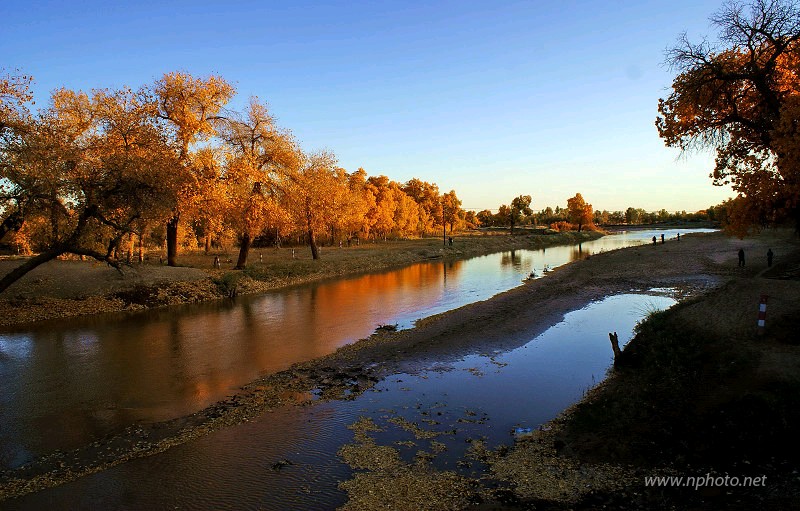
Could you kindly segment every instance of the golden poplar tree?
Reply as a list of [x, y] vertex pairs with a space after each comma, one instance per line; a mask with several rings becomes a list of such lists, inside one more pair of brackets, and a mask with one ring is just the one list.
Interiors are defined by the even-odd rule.
[[177, 162], [174, 172], [178, 185], [178, 200], [167, 222], [167, 261], [170, 266], [177, 266], [178, 236], [178, 229], [182, 213], [194, 200], [194, 196], [200, 192], [203, 182], [192, 162], [192, 152], [196, 143], [207, 140], [216, 133], [214, 123], [220, 119], [220, 111], [234, 95], [234, 87], [221, 77], [212, 75], [206, 78], [198, 78], [182, 72], [172, 72], [166, 74], [152, 86], [151, 95], [157, 116], [166, 123], [168, 132], [171, 136]]

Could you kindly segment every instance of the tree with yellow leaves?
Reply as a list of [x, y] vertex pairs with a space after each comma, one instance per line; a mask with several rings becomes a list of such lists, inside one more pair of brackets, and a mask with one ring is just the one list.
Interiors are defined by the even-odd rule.
[[31, 122], [30, 115], [27, 105], [33, 98], [30, 88], [32, 78], [28, 76], [19, 74], [5, 74], [0, 77], [0, 142], [5, 150], [0, 156], [0, 214], [0, 241], [8, 234], [19, 231], [23, 226], [25, 216], [24, 211], [30, 200], [28, 196], [21, 196], [12, 192], [12, 186], [1, 178], [5, 174], [13, 172], [13, 153], [22, 147], [18, 145], [20, 133], [24, 133]]
[[394, 200], [396, 205], [393, 221], [394, 226], [393, 230], [397, 236], [404, 237], [415, 233], [417, 229], [419, 216], [419, 207], [413, 199], [404, 192], [400, 184], [392, 180], [389, 185], [394, 196]]
[[580, 193], [576, 193], [575, 196], [567, 200], [567, 218], [570, 223], [578, 226], [578, 232], [581, 232], [583, 226], [591, 226], [593, 221], [593, 209], [591, 204], [587, 204]]
[[235, 91], [232, 85], [219, 76], [212, 75], [206, 78], [198, 78], [179, 71], [166, 74], [153, 85], [150, 93], [157, 116], [165, 122], [175, 148], [175, 158], [178, 162], [173, 172], [178, 182], [178, 200], [167, 222], [167, 261], [170, 266], [177, 266], [178, 236], [178, 228], [183, 212], [202, 188], [202, 182], [192, 164], [192, 151], [197, 143], [208, 139], [216, 133], [215, 124], [221, 119], [220, 112], [232, 97]]
[[252, 240], [268, 226], [279, 230], [284, 229], [288, 221], [288, 215], [282, 206], [282, 182], [289, 171], [298, 167], [300, 160], [299, 152], [288, 133], [278, 129], [265, 104], [259, 102], [258, 98], [252, 97], [245, 115], [231, 113], [220, 123], [219, 132], [227, 149], [224, 177], [226, 187], [229, 219], [240, 235], [240, 249], [236, 269], [243, 269], [246, 265]]
[[97, 90], [89, 94], [62, 89], [53, 94], [51, 107], [11, 128], [12, 134], [0, 138], [0, 179], [4, 184], [4, 195], [26, 205], [24, 214], [46, 219], [46, 235], [40, 240], [39, 253], [0, 279], [0, 292], [36, 267], [65, 253], [88, 256], [118, 267], [114, 254], [125, 236], [135, 231], [141, 220], [161, 215], [174, 204], [175, 196], [169, 179], [176, 163], [168, 143], [152, 115], [144, 94], [125, 88], [117, 90]]
[[719, 44], [713, 45], [707, 42], [692, 43], [684, 35], [668, 54], [669, 63], [679, 71], [668, 98], [659, 100], [659, 115], [655, 123], [666, 145], [682, 149], [713, 148], [716, 152], [716, 165], [711, 175], [716, 186], [730, 184], [737, 193], [730, 228], [742, 236], [750, 228], [792, 219], [800, 230], [800, 133], [797, 121], [800, 115], [800, 7], [796, 2], [776, 0], [754, 0], [748, 5], [735, 1], [727, 4], [710, 19], [719, 30]]
[[388, 177], [382, 175], [369, 177], [367, 181], [367, 185], [375, 199], [375, 205], [368, 211], [367, 215], [373, 231], [376, 236], [380, 235], [384, 240], [395, 226], [394, 218], [397, 207], [397, 202], [395, 194], [392, 188]]
[[520, 195], [512, 200], [509, 212], [510, 232], [513, 236], [514, 229], [514, 225], [518, 223], [522, 220], [523, 215], [532, 215], [531, 203], [532, 199], [530, 195]]
[[417, 232], [422, 237], [428, 234], [435, 234], [441, 230], [438, 228], [442, 226], [442, 203], [437, 185], [423, 181], [417, 178], [414, 178], [405, 183], [402, 189], [409, 196], [417, 203], [419, 216], [417, 224]]
[[301, 154], [296, 167], [287, 170], [286, 197], [287, 205], [296, 225], [304, 230], [314, 260], [319, 259], [320, 255], [317, 237], [320, 232], [325, 232], [328, 220], [332, 217], [337, 206], [336, 194], [330, 192], [337, 190], [336, 159], [332, 153], [324, 151], [307, 154]]

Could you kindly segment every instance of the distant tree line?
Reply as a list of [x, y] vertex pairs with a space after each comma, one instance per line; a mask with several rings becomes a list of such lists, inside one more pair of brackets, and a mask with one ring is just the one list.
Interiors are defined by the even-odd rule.
[[[513, 229], [513, 226], [538, 226], [558, 230], [574, 230], [593, 229], [599, 226], [618, 225], [644, 225], [665, 223], [718, 222], [725, 225], [728, 217], [728, 212], [732, 205], [730, 201], [695, 212], [670, 212], [664, 209], [654, 212], [649, 212], [641, 208], [630, 207], [623, 211], [593, 210], [592, 205], [585, 202], [581, 194], [577, 193], [574, 197], [568, 199], [566, 207], [557, 206], [553, 207], [548, 206], [538, 211], [530, 210], [530, 196], [521, 196], [513, 200], [510, 207], [503, 203], [494, 214], [491, 210], [482, 210], [475, 215], [479, 225], [483, 227], [501, 227]], [[526, 198], [527, 209], [516, 208], [513, 201]]]

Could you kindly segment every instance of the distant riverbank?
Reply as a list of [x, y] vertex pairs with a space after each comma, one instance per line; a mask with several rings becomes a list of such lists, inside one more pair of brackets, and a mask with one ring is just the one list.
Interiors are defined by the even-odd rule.
[[[558, 245], [569, 245], [602, 237], [602, 233], [589, 231], [541, 235], [470, 235], [454, 236], [452, 245], [443, 243], [441, 238], [433, 238], [367, 243], [349, 247], [323, 247], [321, 259], [313, 261], [307, 248], [255, 249], [251, 251], [251, 263], [244, 271], [233, 270], [231, 260], [236, 254], [216, 253], [206, 254], [192, 253], [182, 255], [178, 261], [185, 266], [173, 267], [149, 263], [124, 267], [121, 273], [110, 267], [93, 261], [57, 260], [44, 264], [13, 285], [0, 296], [0, 326], [22, 325], [41, 320], [89, 315], [108, 312], [120, 312], [221, 299], [235, 295], [259, 293], [267, 290], [400, 267], [423, 261], [463, 259], [496, 252], [528, 248], [534, 249]], [[22, 263], [22, 258], [0, 259], [0, 276]], [[222, 261], [222, 269], [213, 269], [213, 260], [218, 255]]]
[[669, 222], [653, 224], [604, 224], [602, 228], [610, 232], [645, 230], [674, 229], [676, 228], [687, 229], [720, 229], [720, 223], [708, 221], [697, 221], [695, 222]]

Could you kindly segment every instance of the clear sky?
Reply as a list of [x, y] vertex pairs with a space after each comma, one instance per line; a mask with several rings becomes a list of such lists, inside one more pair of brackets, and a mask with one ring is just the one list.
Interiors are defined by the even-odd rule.
[[658, 98], [667, 96], [674, 72], [663, 65], [665, 49], [685, 30], [693, 40], [714, 35], [707, 18], [721, 7], [721, 0], [484, 2], [348, 1], [339, 2], [219, 1], [71, 1], [1, 0], [0, 5], [0, 67], [34, 75], [36, 99], [43, 105], [50, 91], [61, 86], [78, 89], [144, 85], [175, 69], [204, 77], [215, 72], [235, 84], [238, 94], [233, 107], [243, 106], [252, 94], [268, 102], [280, 125], [291, 129], [306, 150], [329, 148], [338, 155], [340, 166], [402, 181], [415, 177], [436, 182], [443, 191], [455, 189], [467, 209], [493, 209], [521, 194], [532, 195], [534, 209], [562, 205], [578, 191], [597, 209], [699, 210], [733, 195], [730, 189], [714, 187], [708, 175], [714, 165], [712, 153], [685, 155], [664, 147], [654, 126]]

